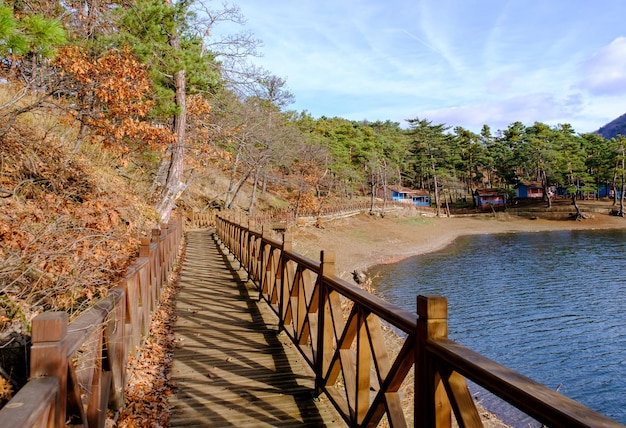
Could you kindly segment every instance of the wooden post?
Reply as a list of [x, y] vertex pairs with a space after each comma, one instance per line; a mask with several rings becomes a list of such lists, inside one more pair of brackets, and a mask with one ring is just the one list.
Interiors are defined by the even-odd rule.
[[284, 233], [282, 237], [283, 238], [281, 250], [281, 254], [279, 260], [278, 271], [276, 276], [276, 280], [281, 282], [279, 283], [280, 288], [277, 294], [279, 296], [279, 312], [280, 316], [279, 325], [279, 331], [284, 328], [284, 320], [286, 316], [286, 310], [290, 296], [289, 289], [285, 284], [287, 277], [287, 271], [286, 273], [287, 265], [284, 253], [292, 251], [292, 239], [291, 235]]
[[415, 426], [442, 428], [451, 428], [451, 407], [442, 381], [434, 362], [429, 356], [426, 348], [429, 340], [440, 338], [447, 338], [448, 333], [447, 316], [447, 298], [431, 294], [428, 296], [417, 296], [417, 311], [418, 317], [417, 324], [415, 354]]
[[218, 240], [219, 248], [222, 249], [224, 244], [225, 238], [225, 219], [224, 215], [221, 214], [216, 217], [216, 233], [219, 239]]
[[215, 213], [214, 219], [215, 221], [215, 227], [214, 236], [217, 236], [219, 241], [221, 235], [220, 226], [221, 220], [219, 214]]
[[255, 260], [252, 258], [258, 256], [254, 250], [257, 242], [253, 239], [253, 229], [255, 228], [255, 224], [254, 220], [249, 218], [248, 221], [248, 267], [247, 265], [248, 280], [253, 279], [253, 272], [255, 264]]
[[315, 367], [315, 393], [319, 396], [323, 391], [325, 386], [324, 381], [324, 373], [327, 367], [330, 363], [330, 359], [333, 351], [332, 346], [333, 342], [332, 331], [332, 324], [327, 328], [325, 324], [327, 319], [331, 322], [330, 306], [327, 302], [329, 292], [324, 281], [324, 277], [331, 277], [335, 276], [335, 265], [336, 257], [333, 251], [320, 251], [320, 271], [318, 275], [318, 300], [319, 298], [317, 313], [317, 341], [314, 355]]
[[267, 254], [265, 242], [268, 237], [267, 227], [264, 223], [261, 227], [260, 255], [260, 268], [259, 272], [260, 276], [259, 281], [259, 287], [260, 291], [259, 296], [260, 301], [262, 297], [264, 292], [266, 292], [267, 284], [266, 269], [267, 271], [267, 262], [266, 260]]
[[321, 269], [320, 276], [335, 277], [335, 267], [336, 257], [335, 252], [331, 251], [323, 251], [323, 249], [320, 253]]
[[108, 363], [112, 376], [112, 389], [110, 397], [110, 402], [113, 408], [117, 410], [121, 409], [124, 405], [124, 389], [126, 382], [127, 345], [125, 324], [126, 324], [126, 299], [121, 297], [109, 317], [106, 333], [107, 337], [107, 353]]
[[147, 289], [150, 296], [150, 311], [154, 310], [158, 304], [159, 294], [159, 290], [156, 283], [156, 274], [155, 270], [154, 259], [151, 253], [151, 238], [141, 238], [141, 242], [139, 256], [148, 258], [147, 267], [142, 268], [142, 275], [143, 273], [142, 281], [146, 280], [145, 288]]
[[160, 245], [162, 250], [161, 254], [162, 272], [162, 284], [166, 284], [169, 268], [168, 264], [169, 254], [169, 245], [170, 223], [161, 223]]
[[68, 325], [68, 314], [64, 312], [45, 312], [33, 318], [31, 341], [32, 339], [30, 374], [31, 379], [49, 376], [53, 376], [59, 378], [59, 390], [56, 398], [54, 427], [58, 428], [65, 427], [67, 396], [67, 381], [68, 367], [66, 338]]
[[152, 231], [152, 235], [151, 237], [153, 242], [158, 244], [159, 241], [160, 231], [158, 228], [153, 228]]
[[168, 230], [167, 232], [168, 227], [167, 223], [161, 223], [159, 231], [158, 241], [159, 251], [158, 255], [159, 257], [159, 269], [160, 275], [159, 286], [159, 290], [161, 290], [162, 286], [166, 283], [167, 279], [167, 250], [166, 241]]
[[245, 241], [247, 233], [247, 229], [243, 225], [243, 219], [240, 215], [240, 220], [237, 228], [238, 232], [235, 259], [239, 261], [239, 269], [244, 268], [243, 262], [244, 256], [243, 254], [245, 249]]
[[151, 238], [141, 238], [139, 256], [142, 257], [148, 257], [150, 256], [150, 252]]
[[292, 252], [292, 248], [293, 240], [291, 234], [284, 233], [283, 236], [282, 251]]

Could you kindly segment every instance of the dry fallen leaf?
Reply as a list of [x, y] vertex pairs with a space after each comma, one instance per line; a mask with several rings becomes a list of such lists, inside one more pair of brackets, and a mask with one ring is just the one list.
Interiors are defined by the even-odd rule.
[[177, 282], [181, 264], [179, 259], [178, 268], [170, 282], [162, 292], [160, 304], [153, 316], [149, 337], [146, 341], [138, 358], [128, 367], [131, 374], [125, 393], [125, 397], [127, 406], [121, 414], [117, 426], [123, 428], [167, 426], [170, 418], [170, 406], [167, 398], [172, 395], [174, 386], [170, 382], [170, 372], [173, 360], [172, 356], [176, 341], [173, 328], [176, 317], [175, 303], [179, 289]]

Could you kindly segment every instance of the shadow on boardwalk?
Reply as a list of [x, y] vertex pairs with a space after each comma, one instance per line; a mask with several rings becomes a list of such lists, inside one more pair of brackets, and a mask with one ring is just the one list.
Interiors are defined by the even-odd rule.
[[313, 373], [285, 335], [278, 333], [277, 319], [264, 302], [258, 302], [258, 293], [252, 284], [246, 282], [244, 272], [235, 269], [232, 262], [217, 245], [209, 231], [190, 231], [188, 235], [186, 257], [180, 279], [181, 290], [177, 302], [178, 320], [175, 326], [177, 346], [174, 352], [174, 363], [172, 369], [172, 382], [176, 388], [174, 395], [169, 398], [172, 409], [170, 426], [208, 426], [212, 427], [239, 426], [271, 427], [284, 426], [344, 426], [343, 422], [328, 402], [317, 401], [313, 399], [314, 381]]

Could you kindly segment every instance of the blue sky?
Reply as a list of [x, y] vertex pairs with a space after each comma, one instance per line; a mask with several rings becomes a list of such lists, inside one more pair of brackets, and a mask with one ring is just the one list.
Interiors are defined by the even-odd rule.
[[405, 120], [417, 117], [452, 126], [461, 126], [477, 132], [487, 123], [494, 132], [516, 121], [529, 125], [537, 121], [549, 124], [570, 123], [577, 132], [591, 132], [626, 112], [626, 0], [329, 0], [234, 0], [247, 20], [245, 28], [263, 42], [262, 57], [254, 59], [254, 63], [285, 79], [296, 100], [288, 109], [309, 112], [313, 117], [336, 116], [354, 120], [391, 120], [406, 125]]

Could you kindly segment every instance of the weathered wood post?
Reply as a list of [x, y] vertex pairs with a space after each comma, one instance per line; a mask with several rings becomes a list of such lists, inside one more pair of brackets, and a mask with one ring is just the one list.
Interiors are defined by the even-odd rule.
[[155, 271], [155, 277], [156, 281], [155, 286], [160, 290], [162, 282], [161, 269], [162, 269], [161, 264], [161, 253], [162, 249], [160, 243], [160, 230], [157, 228], [153, 228], [151, 237], [152, 243], [156, 243], [156, 252], [152, 255], [155, 259], [154, 265]]
[[240, 269], [246, 269], [247, 265], [248, 248], [249, 238], [249, 221], [245, 221], [240, 225], [242, 230], [241, 239], [240, 262]]
[[149, 294], [150, 300], [149, 305], [149, 309], [152, 313], [155, 309], [158, 304], [159, 292], [156, 286], [154, 279], [155, 279], [155, 275], [152, 257], [151, 256], [151, 238], [141, 238], [139, 252], [139, 257], [144, 257], [148, 259], [147, 268], [147, 272], [144, 276], [147, 280], [147, 290]]
[[434, 361], [428, 356], [427, 343], [430, 339], [447, 338], [448, 334], [447, 314], [448, 315], [447, 301], [445, 297], [434, 295], [417, 296], [417, 312], [418, 316], [416, 337], [415, 358], [415, 426], [422, 427], [451, 428], [451, 407], [442, 381]]
[[255, 245], [256, 245], [255, 241], [253, 237], [253, 230], [255, 227], [255, 223], [253, 219], [249, 218], [248, 221], [247, 257], [247, 270], [248, 276], [247, 274], [248, 280], [253, 279], [253, 270], [254, 262], [253, 257], [255, 256], [254, 249]]
[[161, 252], [162, 274], [162, 285], [166, 283], [169, 269], [169, 238], [171, 225], [168, 223], [161, 223], [160, 230], [161, 228], [160, 241]]
[[38, 315], [33, 319], [31, 341], [32, 339], [30, 373], [30, 379], [49, 376], [53, 376], [59, 379], [59, 390], [56, 399], [54, 426], [60, 428], [65, 426], [67, 399], [67, 381], [68, 367], [66, 338], [68, 326], [68, 314], [64, 312], [45, 312]]
[[268, 273], [266, 272], [269, 268], [269, 257], [267, 253], [266, 241], [269, 237], [267, 227], [264, 223], [261, 230], [260, 257], [261, 261], [259, 275], [260, 273], [259, 286], [260, 290], [259, 299], [268, 291], [267, 278]]
[[324, 380], [324, 374], [330, 364], [332, 356], [333, 336], [333, 327], [331, 323], [331, 307], [328, 302], [329, 296], [329, 291], [323, 277], [335, 277], [335, 265], [336, 257], [334, 252], [330, 251], [320, 251], [320, 271], [318, 277], [318, 298], [317, 321], [317, 341], [314, 355], [315, 367], [315, 385], [316, 395], [320, 395], [325, 387]]
[[218, 238], [219, 249], [223, 249], [224, 247], [224, 243], [225, 225], [224, 227], [225, 220], [223, 216], [224, 215], [217, 215], [216, 218], [216, 235]]
[[160, 272], [159, 291], [167, 281], [167, 247], [166, 242], [168, 231], [168, 223], [161, 223], [159, 231], [160, 232], [158, 237]]
[[[126, 384], [126, 366], [128, 355], [126, 351], [128, 348], [126, 337], [126, 299], [122, 296], [118, 301], [115, 307], [110, 314], [106, 327], [106, 334], [107, 352], [108, 365], [112, 374], [112, 389], [110, 397], [110, 403], [113, 409], [120, 410], [124, 405], [124, 388]], [[118, 286], [111, 292], [121, 294], [125, 291]]]
[[224, 242], [226, 251], [227, 249], [229, 252], [231, 247], [232, 249], [232, 213], [227, 213], [225, 227], [226, 228], [225, 233], [225, 242]]
[[280, 287], [277, 294], [279, 297], [279, 315], [280, 313], [279, 329], [282, 330], [284, 326], [284, 320], [286, 316], [286, 310], [290, 297], [289, 289], [285, 284], [285, 280], [288, 276], [286, 271], [287, 267], [285, 252], [292, 252], [292, 237], [290, 234], [284, 233], [282, 239], [281, 254], [278, 262], [279, 264], [276, 275], [276, 285]]
[[244, 259], [245, 243], [247, 235], [247, 229], [244, 225], [244, 221], [242, 217], [238, 225], [239, 234], [238, 235], [237, 258], [239, 261], [239, 269], [244, 269]]
[[148, 257], [150, 256], [150, 252], [151, 238], [145, 237], [140, 239], [140, 244], [139, 257]]

